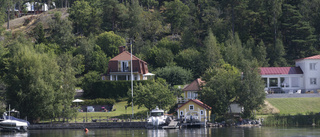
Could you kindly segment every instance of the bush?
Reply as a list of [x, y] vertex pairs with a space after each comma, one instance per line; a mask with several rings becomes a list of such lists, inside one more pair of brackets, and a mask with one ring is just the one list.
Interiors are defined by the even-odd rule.
[[90, 100], [86, 100], [83, 102], [79, 104], [89, 106], [94, 105], [113, 105], [117, 102], [113, 99], [106, 99], [102, 98], [98, 98], [96, 99]]
[[[131, 81], [108, 81], [101, 80], [91, 83], [87, 83], [85, 84], [90, 86], [90, 88], [82, 87], [84, 90], [84, 98], [90, 99], [101, 98], [109, 98], [116, 99], [116, 100], [120, 98], [128, 97], [127, 93], [130, 88], [131, 90]], [[140, 83], [145, 84], [150, 82], [151, 81], [147, 81], [143, 80], [144, 81], [134, 81], [134, 85], [137, 85], [135, 84]]]

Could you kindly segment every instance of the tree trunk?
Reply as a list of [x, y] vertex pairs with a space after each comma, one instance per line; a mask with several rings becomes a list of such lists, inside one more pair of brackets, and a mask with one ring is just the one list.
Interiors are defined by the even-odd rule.
[[232, 3], [232, 31], [234, 37], [235, 35], [234, 25], [235, 27], [234, 23], [235, 21], [234, 12], [234, 3]]
[[10, 27], [10, 22], [9, 24], [10, 20], [10, 10], [9, 12], [10, 8], [8, 3], [7, 14], [7, 29], [11, 28]]
[[65, 0], [65, 8], [69, 7], [68, 6], [68, 0]]
[[47, 2], [48, 10], [50, 10], [50, 6], [51, 0], [48, 0]]

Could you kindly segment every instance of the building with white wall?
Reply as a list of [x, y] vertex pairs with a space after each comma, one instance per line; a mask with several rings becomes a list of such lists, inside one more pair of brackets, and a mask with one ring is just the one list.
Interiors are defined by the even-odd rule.
[[[269, 91], [274, 89], [279, 90], [286, 93], [303, 92], [316, 92], [320, 91], [320, 55], [316, 55], [314, 56], [308, 57], [295, 60], [295, 67], [261, 67], [260, 69], [260, 73], [265, 82], [265, 90]], [[279, 92], [281, 91], [276, 91]]]

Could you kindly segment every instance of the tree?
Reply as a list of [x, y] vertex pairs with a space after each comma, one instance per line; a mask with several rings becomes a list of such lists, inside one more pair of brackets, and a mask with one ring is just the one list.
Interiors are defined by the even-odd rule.
[[107, 58], [107, 55], [103, 52], [99, 46], [95, 44], [94, 37], [92, 36], [87, 39], [88, 38], [83, 38], [79, 40], [79, 46], [77, 50], [76, 50], [74, 54], [80, 55], [84, 57], [84, 64], [85, 68], [84, 73], [88, 73], [90, 71], [97, 71], [101, 73], [99, 74], [105, 74], [108, 68], [108, 63], [107, 63], [110, 58], [111, 57]]
[[61, 13], [57, 13], [53, 16], [55, 16], [55, 19], [54, 20], [50, 20], [49, 23], [51, 34], [50, 38], [51, 43], [55, 43], [59, 45], [61, 51], [69, 51], [74, 45], [75, 41], [75, 37], [73, 33], [72, 32], [72, 22], [71, 22], [67, 19], [61, 19]]
[[220, 48], [217, 41], [215, 36], [213, 34], [211, 30], [210, 29], [207, 37], [206, 37], [204, 41], [205, 49], [204, 53], [206, 61], [206, 68], [212, 67], [215, 64], [221, 59], [222, 59], [221, 53], [220, 52]]
[[[23, 117], [27, 116], [30, 122], [39, 118], [50, 118], [54, 110], [53, 103], [55, 99], [55, 92], [59, 90], [59, 85], [57, 81], [59, 78], [59, 66], [58, 66], [54, 56], [46, 54], [37, 53], [30, 45], [22, 45], [18, 43], [11, 47], [11, 53], [12, 57], [8, 58], [8, 62], [3, 79], [6, 83], [7, 87], [6, 93], [7, 99], [7, 103], [21, 112], [21, 116]], [[13, 48], [17, 48], [13, 54]]]
[[165, 79], [171, 86], [176, 85], [182, 85], [186, 84], [192, 80], [193, 78], [192, 74], [190, 70], [183, 69], [182, 67], [176, 66], [166, 66], [166, 67], [158, 69], [155, 73], [157, 77]]
[[177, 65], [183, 67], [183, 68], [191, 70], [194, 76], [194, 78], [198, 78], [205, 70], [205, 68], [203, 66], [203, 59], [200, 52], [192, 48], [190, 48], [179, 52], [179, 54], [177, 54], [175, 58], [175, 63], [176, 61]]
[[129, 17], [128, 12], [128, 8], [123, 4], [118, 2], [118, 0], [101, 0], [103, 13], [102, 14], [103, 21], [102, 26], [102, 27], [104, 30], [117, 32], [118, 31], [124, 27], [126, 23], [125, 22]]
[[252, 116], [253, 112], [251, 111], [259, 109], [264, 104], [264, 100], [266, 95], [264, 91], [264, 83], [262, 79], [261, 78], [260, 71], [257, 60], [253, 60], [252, 62], [247, 61], [243, 62], [245, 63], [245, 67], [243, 71], [243, 77], [241, 81], [241, 88], [237, 93], [238, 98], [237, 101], [240, 105], [244, 107], [244, 113], [245, 117], [249, 117]]
[[242, 62], [244, 59], [243, 49], [241, 41], [237, 33], [234, 35], [231, 34], [233, 33], [229, 33], [229, 37], [226, 41], [225, 43], [225, 47], [223, 49], [223, 58], [227, 63], [232, 65], [238, 68], [241, 68], [243, 64], [242, 63]]
[[91, 3], [90, 3], [86, 1], [83, 0], [79, 1], [75, 1], [75, 2], [72, 7], [68, 9], [69, 14], [69, 18], [73, 23], [74, 29], [77, 34], [88, 36], [91, 33], [97, 34], [99, 31], [100, 26], [102, 22], [102, 21], [100, 18], [102, 12], [97, 4], [99, 3], [99, 1], [95, 1]]
[[[175, 104], [175, 98], [174, 93], [169, 90], [168, 86], [164, 80], [160, 78], [158, 78], [158, 79], [150, 84], [151, 83], [148, 83], [144, 85], [140, 83], [134, 86], [134, 90], [133, 99], [134, 105], [137, 105], [139, 108], [144, 106], [145, 107], [150, 111], [156, 107], [157, 106], [162, 109], [167, 110], [173, 105]], [[129, 98], [128, 100], [128, 104], [131, 103], [132, 98], [131, 97], [131, 90], [129, 90], [128, 93]]]
[[306, 54], [306, 51], [313, 47], [313, 43], [316, 41], [314, 33], [314, 29], [310, 24], [309, 22], [303, 20], [302, 18], [303, 18], [298, 9], [296, 5], [293, 5], [289, 3], [287, 4], [283, 4], [283, 13], [281, 18], [282, 22], [281, 23], [281, 27], [283, 38], [283, 43], [287, 53], [287, 58], [290, 63], [293, 63], [294, 58], [295, 59], [302, 58], [310, 55]]
[[159, 48], [165, 48], [171, 50], [171, 51], [174, 55], [178, 54], [181, 48], [181, 45], [179, 41], [171, 40], [168, 38], [164, 38], [162, 39], [158, 42], [156, 46]]
[[35, 39], [36, 39], [36, 42], [37, 44], [42, 43], [46, 43], [45, 33], [44, 30], [42, 23], [38, 23], [34, 29], [33, 31]]
[[179, 0], [175, 0], [170, 2], [165, 2], [164, 6], [165, 8], [164, 16], [166, 17], [165, 21], [171, 24], [171, 30], [172, 34], [177, 33], [179, 33], [182, 29], [184, 27], [184, 23], [186, 23], [186, 18], [187, 20], [189, 10], [188, 6], [183, 3]]
[[111, 31], [107, 32], [106, 32], [99, 34], [96, 38], [96, 44], [100, 46], [101, 49], [107, 56], [112, 58], [118, 54], [119, 54], [119, 50], [118, 48], [125, 45], [125, 39]]
[[101, 77], [99, 72], [95, 71], [89, 71], [88, 73], [84, 75], [84, 77], [81, 82], [81, 87], [84, 91], [84, 96], [87, 97], [89, 97], [87, 96], [91, 94], [88, 92], [92, 91], [90, 90], [93, 89], [93, 84], [98, 81], [101, 80]]
[[235, 67], [229, 64], [224, 64], [219, 67], [215, 67], [210, 69], [206, 71], [205, 75], [207, 75], [206, 77], [211, 79], [203, 79], [207, 82], [200, 93], [200, 97], [202, 101], [206, 104], [210, 106], [216, 106], [212, 110], [212, 112], [217, 114], [220, 115], [224, 115], [227, 111], [229, 107], [230, 104], [234, 102], [237, 98], [237, 92], [241, 92], [239, 90], [241, 77], [240, 76], [240, 70]]
[[170, 49], [163, 48], [157, 48], [155, 45], [154, 47], [148, 50], [146, 56], [144, 56], [144, 60], [149, 63], [151, 67], [164, 67], [168, 65], [174, 64], [173, 59], [174, 61], [174, 56]]

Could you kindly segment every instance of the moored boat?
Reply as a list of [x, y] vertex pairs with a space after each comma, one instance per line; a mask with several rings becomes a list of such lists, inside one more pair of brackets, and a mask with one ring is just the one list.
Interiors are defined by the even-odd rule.
[[[22, 132], [26, 132], [28, 128], [28, 127], [30, 124], [28, 121], [16, 118], [12, 116], [11, 116], [7, 116], [7, 112], [4, 112], [2, 119], [0, 121], [0, 128], [2, 128], [2, 131], [7, 131]], [[15, 112], [19, 112], [17, 111], [8, 111], [10, 115], [10, 113]]]
[[148, 119], [147, 127], [158, 127], [166, 125], [167, 123], [166, 124], [167, 117], [164, 113], [164, 110], [160, 109], [157, 107], [150, 112], [150, 117]]

